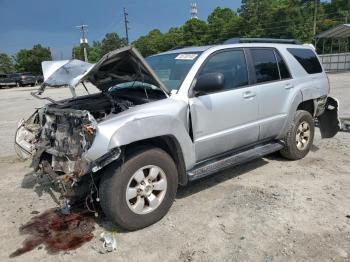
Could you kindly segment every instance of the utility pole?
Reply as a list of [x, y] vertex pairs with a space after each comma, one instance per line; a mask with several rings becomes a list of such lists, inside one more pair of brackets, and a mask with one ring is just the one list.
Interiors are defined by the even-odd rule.
[[347, 24], [348, 23], [349, 11], [345, 11], [345, 23]]
[[129, 45], [129, 35], [128, 31], [129, 29], [128, 25], [129, 23], [128, 18], [128, 14], [126, 8], [124, 8], [124, 19], [125, 29], [125, 33], [126, 37], [127, 45]]
[[87, 37], [87, 31], [88, 25], [83, 25], [83, 24], [79, 26], [77, 26], [75, 27], [79, 29], [81, 33], [80, 44], [83, 48], [84, 52], [84, 61], [87, 62], [88, 62], [87, 51], [87, 47], [88, 41], [86, 35]]
[[319, 0], [315, 0], [314, 3], [314, 16], [313, 29], [313, 33], [314, 37], [316, 36], [317, 26], [317, 22], [318, 6]]

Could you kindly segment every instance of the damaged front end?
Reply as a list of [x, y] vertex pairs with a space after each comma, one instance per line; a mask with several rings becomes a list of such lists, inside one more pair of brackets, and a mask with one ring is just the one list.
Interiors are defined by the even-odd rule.
[[120, 148], [116, 149], [106, 157], [100, 160], [91, 162], [84, 158], [85, 154], [92, 145], [95, 135], [97, 127], [97, 123], [93, 116], [86, 110], [62, 109], [51, 108], [47, 106], [37, 111], [26, 121], [21, 121], [16, 133], [15, 142], [16, 153], [23, 159], [33, 158], [31, 165], [39, 181], [44, 181], [41, 186], [45, 186], [47, 191], [53, 196], [52, 190], [61, 194], [58, 198], [54, 197], [54, 200], [62, 206], [67, 205], [67, 200], [73, 201], [80, 199], [89, 193], [92, 177], [86, 175], [97, 171], [105, 165], [119, 157], [120, 153]]
[[[23, 159], [32, 159], [32, 167], [39, 183], [62, 207], [67, 208], [71, 202], [90, 198], [92, 202], [92, 195], [98, 191], [94, 181], [99, 178], [94, 173], [121, 157], [121, 148], [105, 148], [92, 158], [88, 157], [89, 149], [93, 150], [93, 143], [99, 131], [99, 124], [105, 120], [112, 118], [117, 114], [141, 104], [166, 98], [168, 95], [168, 91], [163, 84], [136, 49], [132, 47], [125, 47], [107, 54], [97, 63], [93, 65], [77, 60], [43, 62], [43, 71], [45, 80], [38, 92], [32, 94], [35, 98], [46, 99], [52, 102], [37, 111], [26, 121], [21, 121], [16, 132], [15, 141], [15, 148], [18, 155]], [[48, 86], [55, 87], [68, 86], [72, 92], [73, 98], [60, 101], [39, 97]], [[81, 82], [85, 88], [84, 81], [88, 81], [102, 92], [76, 97], [75, 89]], [[60, 192], [58, 199], [53, 192]]]

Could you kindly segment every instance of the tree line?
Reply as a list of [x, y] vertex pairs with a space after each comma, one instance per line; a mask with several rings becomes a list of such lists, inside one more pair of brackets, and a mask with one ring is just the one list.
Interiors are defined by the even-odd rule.
[[[158, 29], [153, 29], [147, 34], [140, 37], [132, 43], [143, 55], [147, 56], [175, 48], [187, 46], [217, 44], [234, 37], [259, 37], [282, 38], [293, 38], [303, 42], [312, 43], [314, 38], [314, 23], [315, 3], [317, 4], [316, 33], [326, 30], [338, 24], [350, 22], [350, 0], [333, 0], [329, 2], [323, 2], [316, 0], [242, 0], [241, 7], [236, 10], [218, 7], [208, 16], [207, 20], [191, 19], [186, 22], [182, 26], [170, 28], [167, 32], [162, 32]], [[27, 71], [37, 74], [41, 73], [41, 61], [52, 60], [50, 49], [36, 44], [31, 50], [22, 49], [12, 58], [0, 52], [0, 72]], [[95, 63], [105, 54], [126, 45], [126, 39], [113, 32], [107, 33], [101, 41], [93, 41], [91, 45], [86, 44], [89, 63]], [[84, 60], [83, 44], [72, 48], [72, 58]]]
[[179, 47], [197, 45], [208, 45], [221, 43], [230, 38], [239, 37], [248, 37], [289, 38], [296, 39], [306, 43], [313, 43], [314, 37], [314, 25], [315, 3], [317, 4], [316, 29], [316, 34], [332, 27], [338, 24], [350, 22], [350, 0], [333, 0], [330, 2], [323, 2], [312, 0], [242, 0], [241, 6], [237, 11], [227, 8], [216, 8], [209, 16], [206, 21], [195, 19], [188, 20], [185, 24], [179, 27], [172, 28], [167, 32], [163, 33], [157, 29], [152, 30], [147, 35], [142, 36], [133, 43], [145, 57], [160, 52]]
[[39, 44], [34, 45], [32, 49], [22, 49], [18, 52], [17, 52], [15, 56], [11, 57], [5, 53], [0, 53], [0, 73], [26, 72], [30, 72], [34, 74], [34, 75], [38, 75], [42, 74], [41, 63], [43, 61], [48, 61], [52, 60], [52, 57], [50, 48], [44, 47]]
[[[208, 17], [206, 21], [198, 19], [190, 19], [182, 26], [170, 28], [167, 32], [162, 32], [158, 29], [153, 29], [147, 34], [140, 37], [132, 43], [142, 54], [143, 56], [147, 56], [175, 48], [189, 46], [208, 45], [221, 43], [230, 38], [240, 37], [290, 38], [299, 40], [306, 43], [313, 43], [314, 37], [314, 22], [315, 2], [317, 5], [316, 28], [316, 33], [326, 30], [336, 25], [350, 21], [350, 0], [333, 0], [330, 2], [323, 2], [317, 0], [243, 0], [241, 6], [238, 10], [217, 7]], [[126, 45], [126, 39], [120, 36], [116, 33], [108, 33], [101, 42], [97, 41], [93, 42], [92, 46], [87, 45], [88, 55], [89, 62], [97, 62], [104, 54]], [[73, 57], [83, 60], [84, 55], [82, 46], [77, 46], [72, 49]]]

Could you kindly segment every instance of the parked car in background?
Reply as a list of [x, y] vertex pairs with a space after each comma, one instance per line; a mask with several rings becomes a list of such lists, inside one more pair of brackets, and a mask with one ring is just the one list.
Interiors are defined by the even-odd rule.
[[39, 75], [37, 76], [36, 77], [36, 85], [39, 84], [43, 83], [44, 79], [43, 75]]
[[15, 73], [10, 76], [14, 79], [14, 80], [17, 86], [22, 86], [20, 87], [27, 86], [33, 86], [36, 84], [37, 78], [32, 73], [28, 72], [23, 72], [25, 73]]
[[0, 74], [0, 88], [4, 87], [15, 86], [16, 86], [16, 82], [14, 78], [9, 74]]

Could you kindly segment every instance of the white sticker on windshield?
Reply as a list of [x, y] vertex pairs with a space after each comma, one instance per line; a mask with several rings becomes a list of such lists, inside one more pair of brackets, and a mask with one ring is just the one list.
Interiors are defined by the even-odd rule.
[[181, 60], [193, 60], [199, 55], [197, 54], [180, 54], [174, 59]]

